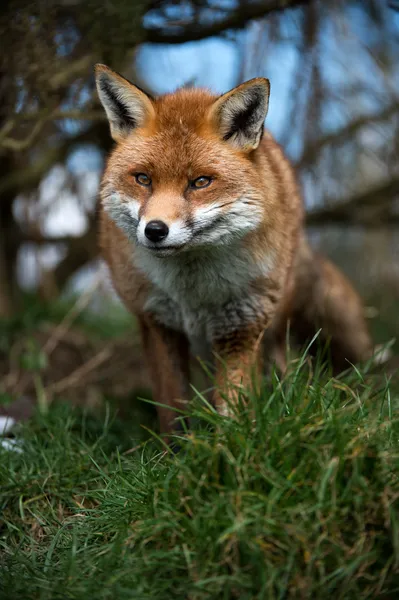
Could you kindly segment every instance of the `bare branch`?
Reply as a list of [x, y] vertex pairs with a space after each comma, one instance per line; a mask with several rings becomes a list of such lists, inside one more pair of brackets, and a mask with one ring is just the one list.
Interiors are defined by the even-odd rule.
[[[19, 122], [37, 120], [45, 120], [45, 121], [66, 119], [75, 120], [88, 120], [93, 121], [102, 120], [106, 120], [106, 116], [104, 110], [86, 110], [88, 109], [80, 110], [78, 109], [66, 111], [57, 109], [52, 111], [45, 109], [41, 111], [24, 113], [18, 113], [12, 122], [12, 127]], [[5, 125], [2, 129], [6, 129]]]
[[27, 149], [33, 144], [35, 140], [42, 130], [44, 126], [46, 121], [44, 120], [36, 122], [28, 136], [25, 138], [20, 140], [7, 137], [0, 141], [0, 146], [8, 150], [17, 151], [22, 151]]
[[83, 132], [82, 132], [71, 138], [67, 138], [57, 146], [50, 149], [37, 160], [28, 165], [23, 168], [13, 170], [0, 178], [0, 194], [11, 191], [16, 195], [20, 193], [34, 189], [50, 169], [57, 163], [63, 162], [69, 154], [72, 148], [81, 144], [92, 143], [104, 148], [105, 150], [109, 145], [108, 125], [99, 121], [96, 125]]
[[80, 239], [84, 236], [75, 236], [71, 235], [61, 236], [48, 236], [41, 234], [38, 232], [26, 232], [22, 231], [20, 237], [20, 241], [23, 243], [31, 243], [36, 245], [41, 246], [49, 244], [64, 244], [68, 245], [72, 243], [76, 242], [77, 239]]
[[170, 33], [170, 28], [160, 29], [146, 29], [145, 41], [158, 44], [175, 44], [190, 41], [194, 41], [217, 35], [226, 30], [233, 29], [241, 29], [245, 27], [248, 21], [263, 18], [273, 13], [284, 11], [307, 3], [309, 0], [266, 0], [259, 2], [250, 4], [246, 2], [241, 4], [238, 10], [234, 11], [227, 17], [221, 20], [201, 25], [197, 24], [193, 24], [183, 27], [178, 27], [175, 33]]
[[[0, 147], [17, 152], [26, 150], [33, 145], [44, 126], [47, 122], [59, 120], [103, 121], [107, 120], [104, 111], [96, 110], [78, 110], [62, 111], [57, 109], [52, 111], [46, 109], [33, 113], [27, 113], [19, 114], [5, 124], [0, 132]], [[37, 120], [28, 136], [20, 140], [6, 136], [9, 132], [18, 122]]]
[[322, 148], [329, 145], [343, 143], [356, 134], [363, 127], [384, 122], [393, 116], [399, 113], [399, 102], [395, 102], [377, 114], [365, 115], [354, 120], [340, 129], [319, 139], [314, 143], [307, 146], [297, 164], [297, 167], [303, 167], [314, 162]]
[[65, 69], [52, 76], [48, 83], [51, 89], [57, 90], [61, 87], [69, 84], [71, 80], [73, 80], [82, 75], [87, 76], [88, 71], [92, 69], [96, 58], [92, 55], [86, 55], [69, 64]]
[[356, 195], [344, 202], [339, 202], [332, 200], [326, 200], [326, 206], [319, 209], [313, 210], [307, 214], [306, 221], [308, 225], [345, 224], [360, 224], [373, 226], [382, 223], [380, 222], [397, 224], [399, 220], [399, 215], [392, 214], [391, 204], [392, 200], [399, 196], [399, 175], [390, 180], [368, 191]]

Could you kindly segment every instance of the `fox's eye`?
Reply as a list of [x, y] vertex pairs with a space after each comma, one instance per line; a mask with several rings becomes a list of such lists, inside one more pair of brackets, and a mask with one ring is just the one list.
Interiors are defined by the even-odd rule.
[[145, 174], [143, 173], [139, 173], [135, 175], [136, 182], [137, 181], [140, 185], [147, 186], [151, 185], [151, 178]]
[[209, 177], [205, 176], [201, 176], [191, 182], [190, 183], [190, 187], [197, 189], [205, 188], [205, 187], [209, 186], [212, 181], [213, 180]]

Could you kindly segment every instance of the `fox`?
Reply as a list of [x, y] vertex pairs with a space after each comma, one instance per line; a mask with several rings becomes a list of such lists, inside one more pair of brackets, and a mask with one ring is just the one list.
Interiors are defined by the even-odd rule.
[[302, 344], [320, 330], [320, 338], [330, 341], [332, 367], [338, 372], [372, 357], [373, 346], [360, 297], [343, 273], [332, 262], [313, 251], [306, 237], [304, 203], [294, 168], [279, 145], [264, 126], [269, 104], [270, 81], [261, 77], [252, 79], [219, 96], [198, 87], [185, 87], [164, 95], [153, 97], [105, 65], [97, 64], [95, 70], [97, 92], [107, 117], [115, 145], [109, 154], [101, 181], [99, 200], [99, 243], [116, 291], [126, 307], [137, 319], [157, 407], [160, 432], [167, 437], [178, 428], [177, 412], [190, 394], [190, 349], [198, 342], [206, 345], [216, 358], [213, 403], [220, 415], [232, 416], [240, 396], [261, 377], [264, 365], [263, 356], [283, 374], [287, 368], [286, 351], [287, 329]]

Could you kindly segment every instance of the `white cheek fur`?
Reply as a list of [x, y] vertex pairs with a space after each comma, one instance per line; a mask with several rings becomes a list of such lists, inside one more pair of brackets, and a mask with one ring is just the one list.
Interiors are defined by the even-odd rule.
[[168, 236], [165, 241], [167, 245], [174, 245], [178, 246], [183, 244], [187, 242], [191, 237], [191, 232], [183, 220], [178, 220], [171, 223], [169, 227], [169, 232]]
[[194, 214], [194, 233], [198, 234], [194, 242], [200, 244], [218, 242], [227, 243], [233, 238], [241, 235], [256, 228], [262, 220], [262, 212], [261, 208], [255, 201], [245, 197], [241, 197], [226, 206], [224, 203], [219, 203], [197, 209]]
[[133, 200], [129, 200], [128, 207], [130, 213], [133, 219], [137, 220], [138, 221], [139, 220], [139, 216], [140, 204], [138, 201], [131, 199]]
[[147, 224], [146, 220], [143, 218], [141, 218], [137, 230], [137, 238], [140, 243], [145, 243], [146, 238], [145, 235], [144, 231]]
[[215, 218], [221, 215], [222, 211], [221, 205], [219, 203], [215, 203], [204, 207], [197, 208], [194, 212], [194, 231], [202, 228], [211, 224]]
[[117, 226], [125, 232], [129, 239], [135, 240], [138, 221], [138, 216], [140, 205], [138, 201], [132, 198], [120, 194], [116, 192], [113, 192], [103, 198], [102, 202], [104, 209]]

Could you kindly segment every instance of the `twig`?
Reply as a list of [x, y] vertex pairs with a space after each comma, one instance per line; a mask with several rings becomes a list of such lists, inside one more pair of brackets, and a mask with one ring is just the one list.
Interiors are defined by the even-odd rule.
[[[52, 334], [41, 348], [41, 351], [47, 355], [51, 354], [59, 343], [66, 335], [74, 320], [79, 316], [89, 303], [94, 293], [98, 288], [101, 282], [100, 276], [97, 276], [94, 282], [76, 302], [60, 323], [55, 329]], [[25, 372], [21, 375], [20, 369], [16, 368], [11, 370], [3, 379], [2, 383], [2, 387], [7, 390], [17, 386], [20, 390], [24, 388], [32, 374]]]
[[50, 385], [46, 388], [46, 392], [49, 394], [61, 393], [67, 389], [77, 386], [77, 384], [82, 383], [82, 379], [89, 373], [94, 370], [112, 356], [112, 345], [103, 349], [89, 360], [85, 363], [76, 369], [70, 374], [57, 382]]
[[52, 335], [43, 346], [42, 351], [49, 355], [53, 351], [60, 341], [65, 335], [71, 326], [73, 322], [83, 311], [88, 305], [93, 296], [94, 292], [97, 290], [101, 283], [100, 276], [97, 276], [94, 282], [77, 301], [57, 327]]
[[39, 121], [35, 124], [30, 133], [25, 139], [19, 140], [13, 138], [9, 138], [5, 137], [0, 143], [0, 145], [4, 148], [15, 151], [21, 151], [25, 150], [30, 146], [31, 146], [35, 139], [39, 134], [43, 128], [46, 121], [42, 120], [44, 121]]

